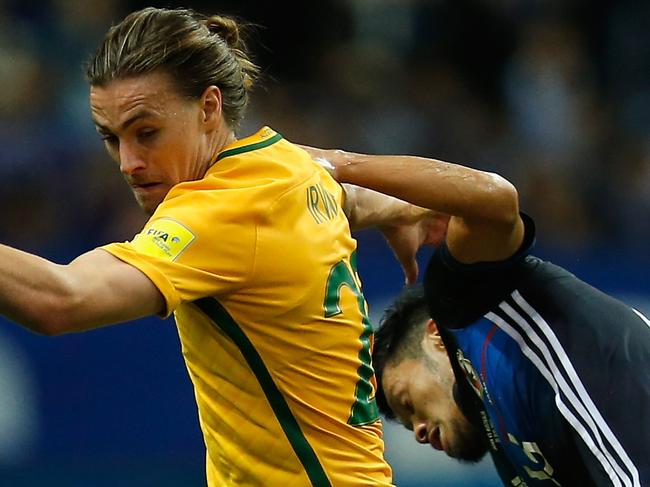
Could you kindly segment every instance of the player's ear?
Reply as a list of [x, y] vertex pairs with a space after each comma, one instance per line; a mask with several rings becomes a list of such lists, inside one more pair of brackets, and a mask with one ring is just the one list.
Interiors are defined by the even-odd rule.
[[218, 127], [222, 121], [222, 97], [220, 89], [216, 86], [213, 85], [206, 88], [200, 99], [200, 103], [202, 122], [207, 130], [212, 130]]
[[439, 332], [437, 325], [433, 319], [429, 319], [426, 324], [426, 330], [427, 340], [436, 348], [444, 351], [445, 347]]

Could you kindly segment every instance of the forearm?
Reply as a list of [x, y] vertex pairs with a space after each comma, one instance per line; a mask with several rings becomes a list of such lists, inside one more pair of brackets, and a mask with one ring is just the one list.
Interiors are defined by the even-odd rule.
[[513, 186], [503, 178], [495, 174], [437, 160], [410, 156], [374, 156], [337, 151], [323, 151], [323, 156], [332, 162], [335, 167], [334, 176], [339, 182], [362, 186], [412, 203], [418, 206], [470, 220], [487, 221], [502, 221], [513, 222], [518, 216], [518, 196]]
[[72, 332], [77, 332], [160, 313], [166, 308], [163, 296], [149, 278], [139, 270], [101, 249], [96, 249], [80, 256], [67, 265], [58, 265], [31, 254], [0, 245], [0, 314], [38, 333], [53, 335]]
[[[451, 216], [445, 224], [447, 247], [455, 258], [464, 263], [505, 260], [519, 249], [524, 237], [524, 225], [519, 213], [518, 193], [512, 184], [498, 175], [443, 161], [411, 156], [364, 155], [336, 150], [326, 150], [305, 147], [315, 160], [326, 159], [333, 168], [328, 169], [337, 181], [370, 189], [411, 203], [416, 206], [432, 210], [433, 214]], [[359, 201], [351, 201], [348, 212], [353, 214], [355, 205], [360, 206]], [[373, 216], [365, 226], [369, 226], [380, 218]], [[436, 238], [427, 237], [424, 241], [435, 242]], [[377, 214], [382, 213], [379, 205]]]
[[349, 184], [343, 184], [346, 194], [345, 211], [353, 231], [384, 225], [401, 225], [416, 222], [426, 215], [431, 213], [431, 210], [425, 209], [399, 199], [365, 188]]
[[60, 266], [40, 257], [0, 244], [0, 314], [38, 333], [47, 333], [46, 326], [49, 317], [57, 316], [60, 311], [56, 308], [71, 295], [71, 284]]

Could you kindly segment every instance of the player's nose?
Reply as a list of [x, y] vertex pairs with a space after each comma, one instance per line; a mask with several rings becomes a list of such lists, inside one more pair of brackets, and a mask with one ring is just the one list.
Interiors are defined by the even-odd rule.
[[423, 444], [428, 442], [428, 436], [426, 423], [423, 421], [415, 423], [413, 428], [414, 434], [416, 441]]
[[124, 175], [130, 175], [141, 169], [145, 168], [145, 164], [142, 158], [126, 144], [122, 143], [120, 146], [119, 156], [120, 170]]

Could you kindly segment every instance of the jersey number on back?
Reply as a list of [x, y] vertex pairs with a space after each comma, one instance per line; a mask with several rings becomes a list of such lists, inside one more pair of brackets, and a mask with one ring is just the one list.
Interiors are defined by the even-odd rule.
[[[331, 268], [327, 283], [324, 303], [325, 317], [331, 317], [342, 313], [340, 306], [341, 290], [343, 286], [347, 286], [355, 295], [359, 310], [362, 316], [363, 330], [360, 339], [362, 346], [358, 356], [361, 364], [357, 371], [359, 378], [355, 390], [355, 402], [352, 407], [347, 423], [356, 426], [373, 423], [379, 419], [378, 407], [372, 394], [373, 388], [371, 383], [374, 373], [371, 364], [371, 338], [373, 330], [367, 315], [365, 301], [353, 273], [343, 260]], [[352, 261], [354, 267], [354, 254]]]

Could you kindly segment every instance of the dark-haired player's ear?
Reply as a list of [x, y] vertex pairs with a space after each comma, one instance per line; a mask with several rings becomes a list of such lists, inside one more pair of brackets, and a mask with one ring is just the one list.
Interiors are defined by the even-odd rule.
[[426, 326], [427, 333], [433, 335], [435, 335], [434, 334], [439, 336], [438, 328], [434, 320], [432, 319], [428, 319]]
[[437, 325], [433, 319], [428, 319], [426, 326], [426, 330], [427, 338], [433, 343], [436, 348], [444, 350], [445, 347], [439, 332]]

